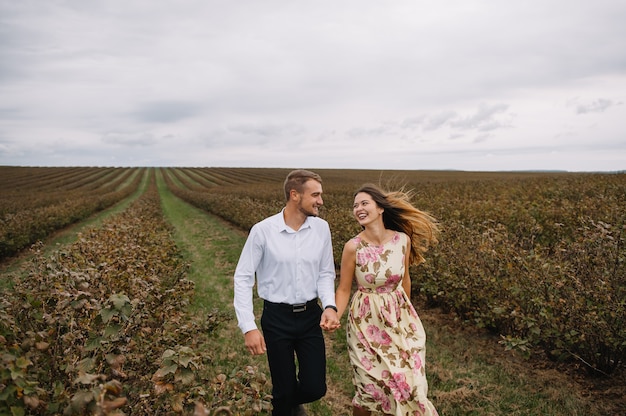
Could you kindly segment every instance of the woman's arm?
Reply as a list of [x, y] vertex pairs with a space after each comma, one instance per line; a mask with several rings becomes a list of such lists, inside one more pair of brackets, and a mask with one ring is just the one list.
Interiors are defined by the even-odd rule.
[[405, 262], [405, 266], [404, 275], [402, 281], [402, 285], [405, 292], [410, 300], [411, 296], [411, 282], [409, 270], [410, 264], [411, 243], [411, 239], [407, 239], [407, 243], [404, 260]]
[[350, 239], [344, 246], [341, 263], [340, 274], [340, 280], [337, 289], [336, 288], [335, 300], [338, 311], [338, 315], [340, 319], [347, 307], [350, 299], [356, 264], [356, 244]]

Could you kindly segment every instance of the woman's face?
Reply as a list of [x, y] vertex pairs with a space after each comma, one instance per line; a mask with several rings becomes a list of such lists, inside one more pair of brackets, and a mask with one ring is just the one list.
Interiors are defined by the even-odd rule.
[[382, 220], [381, 214], [382, 216], [383, 209], [378, 207], [376, 203], [368, 193], [360, 192], [355, 197], [353, 207], [353, 214], [359, 224], [363, 226], [377, 220]]

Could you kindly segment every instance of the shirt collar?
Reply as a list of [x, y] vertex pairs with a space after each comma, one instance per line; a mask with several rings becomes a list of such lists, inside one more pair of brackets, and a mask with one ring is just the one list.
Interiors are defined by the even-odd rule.
[[[284, 214], [284, 208], [277, 214], [278, 220], [278, 231], [281, 232], [286, 231], [284, 232], [292, 233], [297, 232], [294, 230], [285, 223]], [[311, 222], [310, 217], [309, 218], [308, 215], [303, 224], [300, 228], [300, 230], [307, 228], [311, 228]]]

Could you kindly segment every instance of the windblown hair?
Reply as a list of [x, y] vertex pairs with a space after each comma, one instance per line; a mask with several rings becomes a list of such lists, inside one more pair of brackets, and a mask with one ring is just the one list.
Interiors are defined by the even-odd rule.
[[292, 189], [297, 191], [298, 193], [302, 193], [304, 190], [304, 184], [309, 180], [315, 180], [320, 183], [322, 183], [322, 179], [320, 175], [316, 173], [307, 170], [299, 169], [290, 172], [285, 179], [284, 184], [285, 200], [288, 201], [290, 192]]
[[388, 192], [373, 184], [365, 184], [353, 194], [355, 195], [359, 193], [368, 193], [378, 206], [384, 209], [382, 216], [385, 227], [392, 230], [404, 232], [409, 237], [411, 241], [410, 264], [419, 264], [425, 261], [422, 253], [426, 252], [430, 246], [438, 243], [438, 237], [440, 232], [437, 220], [429, 214], [414, 207], [411, 202], [413, 195], [413, 191], [407, 191], [401, 190]]

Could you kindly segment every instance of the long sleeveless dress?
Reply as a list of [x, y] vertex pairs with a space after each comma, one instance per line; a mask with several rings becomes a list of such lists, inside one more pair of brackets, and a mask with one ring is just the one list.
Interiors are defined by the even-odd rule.
[[401, 284], [405, 269], [405, 254], [408, 235], [397, 231], [391, 240], [380, 246], [371, 245], [357, 236], [351, 240], [356, 246], [356, 276], [358, 289], [352, 297], [348, 316], [347, 341], [353, 372], [355, 395], [352, 402], [354, 406], [387, 415], [406, 416], [426, 415], [431, 416], [439, 414], [427, 397], [428, 386], [425, 371], [425, 333], [422, 323]]

